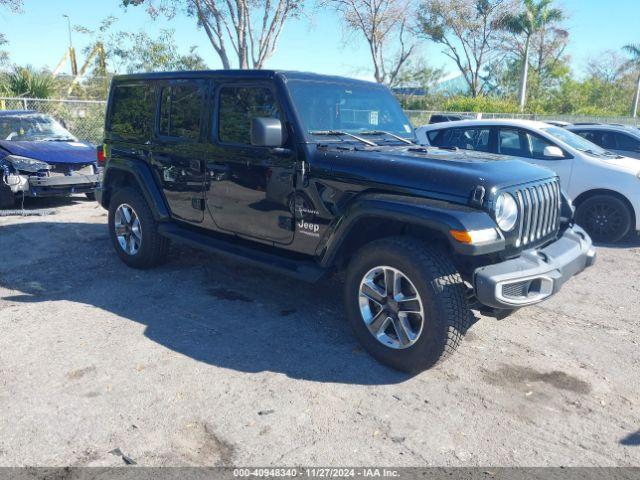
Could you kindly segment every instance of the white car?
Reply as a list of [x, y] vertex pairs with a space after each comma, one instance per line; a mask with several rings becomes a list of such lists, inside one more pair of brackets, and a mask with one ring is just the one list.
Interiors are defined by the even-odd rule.
[[640, 228], [640, 160], [621, 156], [607, 151], [564, 128], [541, 122], [522, 120], [470, 120], [423, 126], [415, 130], [420, 143], [437, 147], [480, 151], [511, 156], [548, 168], [556, 172], [564, 189], [576, 207], [576, 221], [598, 242], [618, 242], [631, 231]]
[[567, 129], [581, 136], [600, 147], [618, 154], [634, 158], [640, 159], [640, 128], [618, 125], [594, 124], [577, 124], [566, 126]]

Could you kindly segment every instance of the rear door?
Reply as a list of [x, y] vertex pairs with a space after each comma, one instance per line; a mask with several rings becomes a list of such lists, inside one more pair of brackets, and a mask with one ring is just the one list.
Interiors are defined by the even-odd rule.
[[158, 172], [166, 199], [172, 214], [176, 219], [192, 223], [201, 223], [204, 215], [204, 165], [203, 118], [206, 90], [204, 81], [184, 80], [159, 83], [158, 89], [158, 102], [156, 128], [156, 136], [150, 160]]
[[212, 141], [207, 158], [206, 167], [208, 174], [207, 206], [216, 227], [222, 231], [280, 244], [288, 244], [293, 240], [294, 230], [293, 212], [294, 208], [293, 194], [294, 190], [295, 151], [290, 138], [283, 148], [275, 148], [251, 145], [250, 131], [253, 118], [264, 117], [280, 119], [286, 125], [285, 119], [273, 85], [269, 82], [256, 81], [250, 82], [221, 84], [216, 87], [216, 107], [214, 111]]

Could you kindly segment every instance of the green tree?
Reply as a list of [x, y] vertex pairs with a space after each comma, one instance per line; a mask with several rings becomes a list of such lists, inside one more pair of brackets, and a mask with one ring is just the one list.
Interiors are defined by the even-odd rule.
[[195, 46], [190, 47], [189, 52], [185, 54], [180, 53], [174, 35], [174, 30], [170, 29], [161, 30], [159, 38], [152, 38], [145, 32], [126, 32], [122, 31], [117, 34], [118, 43], [110, 50], [110, 54], [118, 66], [118, 70], [123, 70], [128, 73], [145, 72], [168, 70], [176, 71], [183, 70], [202, 70], [208, 68], [203, 59], [197, 54]]
[[552, 8], [553, 0], [523, 0], [523, 10], [517, 14], [511, 14], [506, 17], [503, 24], [505, 29], [515, 34], [524, 36], [525, 40], [525, 46], [522, 61], [522, 70], [519, 94], [519, 101], [520, 109], [523, 110], [526, 104], [527, 88], [529, 69], [529, 58], [532, 38], [536, 34], [542, 31], [549, 26], [560, 22], [564, 19], [564, 15], [563, 11], [557, 8]]
[[[628, 54], [630, 58], [629, 63], [635, 68], [640, 69], [640, 44], [628, 44], [623, 47], [623, 50]], [[640, 101], [640, 72], [638, 76], [637, 85], [633, 101], [633, 118], [637, 118], [638, 113], [638, 109]]]
[[5, 74], [2, 83], [2, 89], [9, 95], [14, 96], [34, 98], [49, 98], [55, 90], [55, 82], [50, 72], [43, 70], [37, 70], [31, 66], [21, 67], [16, 66], [13, 70]]

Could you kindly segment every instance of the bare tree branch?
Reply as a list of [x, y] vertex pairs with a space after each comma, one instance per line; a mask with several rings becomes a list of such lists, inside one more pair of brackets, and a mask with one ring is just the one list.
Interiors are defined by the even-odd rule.
[[406, 65], [411, 56], [415, 53], [417, 43], [408, 41], [406, 19], [411, 17], [413, 10], [413, 5], [410, 0], [323, 0], [320, 5], [333, 9], [339, 13], [347, 30], [358, 33], [364, 37], [369, 49], [376, 81], [393, 86], [397, 83], [402, 67]]
[[120, 0], [124, 6], [146, 5], [149, 15], [154, 18], [161, 14], [170, 17], [174, 15], [179, 7], [189, 15], [196, 18], [198, 25], [203, 28], [211, 44], [221, 61], [223, 68], [227, 69], [232, 68], [229, 52], [234, 52], [237, 62], [237, 68], [243, 69], [252, 68], [263, 68], [266, 62], [276, 51], [285, 23], [303, 12], [304, 0]]

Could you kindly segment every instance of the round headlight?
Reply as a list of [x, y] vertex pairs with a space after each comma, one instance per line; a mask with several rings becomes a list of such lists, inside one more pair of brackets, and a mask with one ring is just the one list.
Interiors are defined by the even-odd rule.
[[507, 232], [512, 230], [516, 225], [518, 218], [518, 206], [513, 196], [507, 193], [501, 193], [496, 200], [495, 213], [496, 221], [501, 230]]

